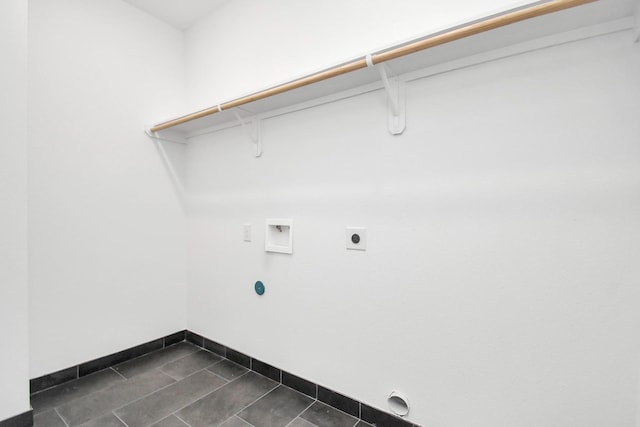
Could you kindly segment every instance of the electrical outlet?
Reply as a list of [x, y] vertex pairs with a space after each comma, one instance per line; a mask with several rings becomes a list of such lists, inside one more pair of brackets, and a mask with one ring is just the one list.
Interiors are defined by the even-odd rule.
[[367, 242], [367, 229], [363, 227], [346, 227], [346, 248], [353, 250], [366, 250]]

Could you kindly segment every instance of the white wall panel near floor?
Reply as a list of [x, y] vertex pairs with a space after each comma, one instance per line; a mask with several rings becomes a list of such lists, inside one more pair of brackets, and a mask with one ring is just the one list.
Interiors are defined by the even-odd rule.
[[2, 139], [0, 143], [0, 332], [4, 340], [0, 357], [0, 421], [29, 410], [28, 322], [27, 223], [27, 68], [28, 10], [27, 3], [22, 0], [8, 0], [0, 2], [0, 51], [2, 55], [0, 70], [0, 121], [2, 127]]
[[143, 125], [156, 117], [174, 114], [182, 109], [183, 88], [182, 33], [123, 2], [108, 0], [32, 0], [30, 4], [30, 50], [29, 177], [31, 306], [31, 375], [35, 377], [157, 338], [185, 327], [186, 273], [185, 269], [184, 216], [168, 175], [154, 145], [143, 133]]
[[[396, 388], [406, 393], [412, 404], [411, 420], [426, 426], [629, 427], [635, 425], [640, 314], [640, 222], [640, 47], [627, 31], [545, 49], [413, 82], [407, 89], [407, 131], [397, 138], [387, 134], [383, 92], [376, 92], [263, 121], [263, 157], [256, 159], [244, 130], [237, 127], [193, 139], [187, 150], [188, 189], [191, 195], [190, 242], [189, 328], [224, 344], [385, 410], [387, 393]], [[264, 219], [290, 218], [294, 219], [293, 255], [264, 253]], [[368, 227], [368, 250], [363, 252], [345, 250], [345, 226]], [[253, 242], [243, 242], [242, 224], [253, 223]], [[260, 298], [252, 291], [255, 280], [265, 281], [266, 293]]]

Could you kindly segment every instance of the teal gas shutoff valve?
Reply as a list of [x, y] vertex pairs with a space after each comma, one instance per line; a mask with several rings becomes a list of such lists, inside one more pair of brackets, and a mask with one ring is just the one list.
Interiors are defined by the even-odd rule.
[[255, 292], [259, 295], [263, 295], [265, 291], [265, 287], [263, 283], [261, 281], [257, 281], [254, 286]]

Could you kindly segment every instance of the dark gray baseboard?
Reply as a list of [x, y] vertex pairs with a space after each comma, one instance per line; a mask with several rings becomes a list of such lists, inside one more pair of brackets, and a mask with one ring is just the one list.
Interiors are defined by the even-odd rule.
[[28, 411], [8, 419], [0, 421], [0, 427], [33, 427], [33, 410]]

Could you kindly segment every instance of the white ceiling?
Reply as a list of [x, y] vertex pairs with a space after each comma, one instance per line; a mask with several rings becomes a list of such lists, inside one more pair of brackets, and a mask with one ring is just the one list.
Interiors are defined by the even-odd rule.
[[178, 29], [183, 30], [188, 28], [200, 18], [211, 13], [229, 0], [123, 0], [126, 2], [143, 11], [148, 13]]

